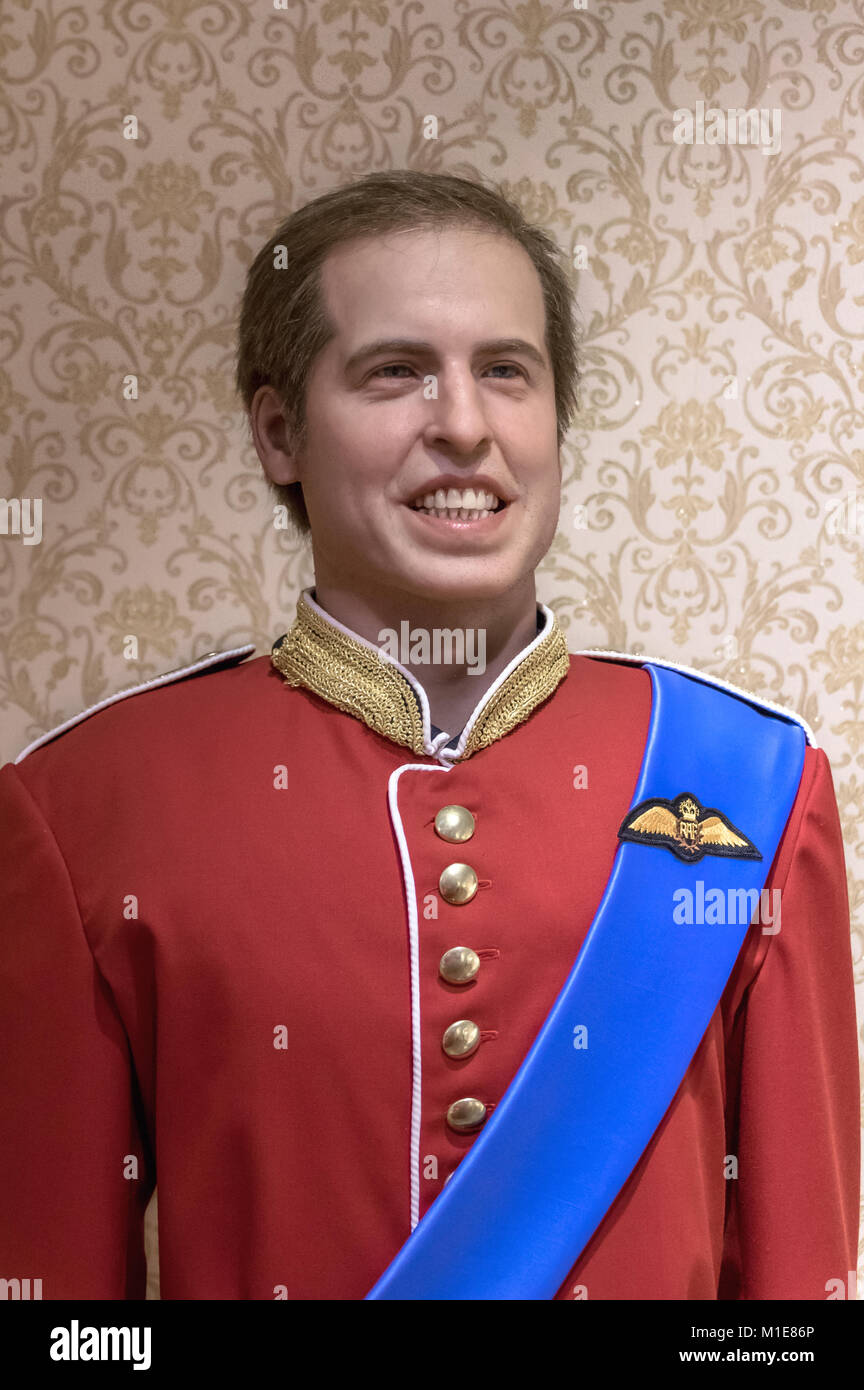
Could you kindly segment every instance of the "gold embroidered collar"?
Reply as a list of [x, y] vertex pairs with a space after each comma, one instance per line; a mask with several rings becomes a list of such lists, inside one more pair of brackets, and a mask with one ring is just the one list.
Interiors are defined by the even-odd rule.
[[[290, 629], [272, 645], [271, 662], [291, 686], [301, 686], [362, 721], [376, 732], [419, 755], [435, 756], [441, 748], [441, 735], [433, 739], [427, 695], [414, 676], [390, 656], [337, 622], [314, 601], [311, 588], [304, 590], [297, 600], [297, 615]], [[462, 760], [506, 735], [548, 698], [569, 671], [569, 654], [564, 636], [553, 610], [540, 605], [545, 624], [542, 631], [510, 664], [486, 692], [466, 723], [455, 750], [445, 750], [448, 760]]]

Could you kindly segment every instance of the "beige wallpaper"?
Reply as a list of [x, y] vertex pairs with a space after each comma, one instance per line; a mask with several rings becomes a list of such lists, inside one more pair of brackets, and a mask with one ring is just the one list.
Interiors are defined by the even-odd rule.
[[0, 431], [0, 494], [21, 504], [0, 511], [0, 685], [3, 759], [86, 705], [209, 650], [252, 640], [264, 651], [292, 620], [297, 589], [312, 579], [305, 550], [271, 525], [270, 501], [232, 389], [233, 324], [247, 264], [286, 213], [337, 183], [372, 169], [403, 166], [491, 176], [567, 250], [580, 303], [585, 359], [582, 411], [565, 447], [566, 492], [559, 533], [540, 574], [540, 595], [558, 610], [572, 648], [597, 646], [661, 656], [703, 668], [799, 710], [831, 757], [845, 829], [857, 980], [864, 983], [864, 0], [619, 0], [605, 4], [407, 0], [103, 0], [7, 0], [0, 21]]

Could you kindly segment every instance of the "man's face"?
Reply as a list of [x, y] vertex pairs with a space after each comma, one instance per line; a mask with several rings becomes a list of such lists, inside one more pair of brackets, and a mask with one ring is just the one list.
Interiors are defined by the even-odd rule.
[[[387, 590], [443, 601], [495, 598], [530, 576], [553, 540], [560, 508], [560, 470], [552, 367], [544, 341], [545, 314], [540, 281], [529, 257], [517, 243], [496, 234], [448, 229], [406, 232], [344, 244], [329, 254], [322, 268], [322, 293], [336, 335], [313, 363], [306, 400], [307, 438], [302, 452], [276, 482], [300, 480], [311, 527], [316, 580], [360, 593]], [[495, 494], [496, 513], [483, 516], [489, 493]], [[408, 340], [401, 347], [370, 347], [385, 340]], [[425, 501], [433, 510], [418, 510], [415, 503]]]

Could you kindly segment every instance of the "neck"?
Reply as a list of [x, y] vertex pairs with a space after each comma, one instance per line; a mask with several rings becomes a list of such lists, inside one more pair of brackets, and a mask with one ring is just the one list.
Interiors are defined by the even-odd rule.
[[[348, 589], [330, 581], [315, 582], [314, 599], [330, 617], [396, 658], [422, 686], [428, 698], [432, 723], [454, 735], [460, 732], [483, 695], [504, 669], [536, 636], [536, 594], [533, 572], [517, 587], [493, 598], [440, 600], [389, 590], [376, 594]], [[435, 632], [455, 634], [454, 640], [442, 635], [436, 643]]]

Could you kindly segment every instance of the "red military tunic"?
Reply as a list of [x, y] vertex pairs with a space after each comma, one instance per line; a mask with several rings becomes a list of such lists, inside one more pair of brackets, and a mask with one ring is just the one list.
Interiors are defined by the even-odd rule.
[[[334, 621], [311, 659], [322, 694], [287, 681], [266, 655], [119, 699], [0, 772], [0, 1070], [0, 1277], [42, 1278], [44, 1299], [144, 1297], [142, 1215], [157, 1179], [162, 1299], [363, 1299], [478, 1135], [455, 1132], [444, 1119], [451, 1102], [470, 1095], [495, 1108], [564, 983], [602, 897], [640, 769], [651, 712], [651, 678], [638, 664], [575, 655], [554, 671], [553, 613], [543, 608], [543, 631], [479, 703], [487, 741], [451, 766], [432, 734], [420, 689], [406, 716], [394, 702], [407, 688], [375, 690], [364, 643]], [[638, 1164], [556, 1296], [560, 1299], [820, 1299], [855, 1266], [859, 1150], [857, 1053], [843, 847], [829, 764], [823, 751], [808, 746], [800, 789], [766, 886], [782, 888], [782, 930], [773, 935], [751, 927], [725, 992], [675, 1098]], [[438, 876], [454, 860], [474, 866], [480, 888], [468, 904], [444, 901]], [[448, 845], [434, 830], [435, 812], [449, 803], [470, 809], [476, 824], [469, 843]], [[438, 972], [441, 954], [457, 945], [473, 947], [482, 964], [469, 984], [448, 984]], [[440, 1040], [451, 1022], [469, 1018], [481, 1028], [480, 1048], [461, 1060], [445, 1056]], [[379, 730], [398, 716], [422, 724], [422, 753]], [[364, 717], [331, 704], [340, 678], [343, 691], [373, 684]], [[724, 1177], [727, 1155], [737, 1156], [738, 1178]]]

